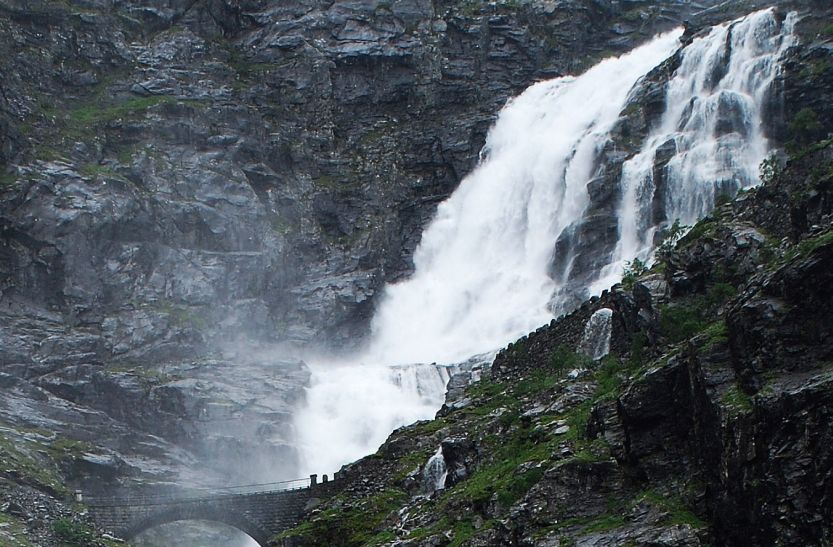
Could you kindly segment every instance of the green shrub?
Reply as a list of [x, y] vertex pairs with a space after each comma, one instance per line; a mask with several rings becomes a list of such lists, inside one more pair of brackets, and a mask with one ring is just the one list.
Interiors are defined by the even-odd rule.
[[770, 184], [781, 175], [783, 168], [777, 156], [773, 154], [763, 160], [759, 167], [759, 176], [763, 184]]
[[645, 363], [647, 357], [646, 346], [648, 343], [648, 339], [645, 333], [640, 331], [632, 339], [629, 352], [627, 365], [629, 369], [634, 370], [642, 367]]
[[721, 396], [721, 403], [727, 410], [730, 415], [746, 414], [753, 411], [753, 407], [752, 400], [749, 395], [744, 392], [737, 386], [732, 386]]
[[716, 312], [737, 294], [737, 289], [729, 283], [722, 282], [711, 284], [702, 295], [690, 297], [680, 302], [660, 306], [660, 326], [663, 333], [671, 343], [677, 343], [688, 339], [712, 326]]
[[578, 368], [583, 368], [592, 364], [592, 359], [582, 354], [576, 352], [564, 345], [560, 345], [550, 354], [550, 363], [552, 367], [558, 371], [566, 371]]
[[311, 538], [334, 545], [365, 546], [379, 545], [390, 542], [394, 537], [391, 531], [382, 527], [386, 518], [403, 504], [408, 498], [406, 493], [398, 489], [390, 488], [361, 500], [356, 506], [351, 506], [341, 509], [328, 509], [296, 527], [278, 534], [273, 541], [291, 538], [300, 539], [302, 544]]
[[684, 303], [661, 305], [660, 312], [660, 326], [663, 333], [671, 343], [677, 343], [690, 338], [700, 331], [704, 329], [707, 324], [698, 308]]
[[680, 223], [679, 219], [676, 219], [670, 227], [666, 228], [662, 233], [662, 241], [658, 247], [656, 253], [657, 258], [660, 260], [667, 260], [677, 243], [685, 234], [689, 227]]
[[820, 121], [816, 112], [808, 106], [797, 112], [790, 124], [789, 129], [795, 142], [799, 144], [807, 144], [824, 137], [824, 127]]
[[737, 294], [737, 290], [735, 286], [729, 283], [723, 282], [712, 284], [707, 290], [702, 300], [702, 306], [705, 313], [714, 312]]
[[67, 518], [62, 518], [57, 520], [53, 524], [53, 530], [55, 534], [61, 542], [62, 547], [89, 547], [97, 544], [96, 539], [96, 534], [92, 529], [85, 525]]
[[647, 273], [648, 269], [647, 264], [638, 258], [634, 258], [632, 261], [626, 262], [625, 269], [623, 273], [622, 282], [624, 286], [629, 288], [633, 286], [639, 277]]

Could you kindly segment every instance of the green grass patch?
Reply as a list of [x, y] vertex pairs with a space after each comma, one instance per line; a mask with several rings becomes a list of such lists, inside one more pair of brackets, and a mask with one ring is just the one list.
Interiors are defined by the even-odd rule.
[[425, 450], [415, 452], [407, 455], [401, 458], [397, 461], [398, 472], [392, 476], [392, 482], [397, 483], [405, 479], [413, 470], [418, 468], [427, 462], [431, 455], [431, 450]]
[[284, 235], [290, 233], [293, 227], [291, 223], [289, 222], [283, 217], [273, 213], [270, 217], [270, 224], [272, 228], [276, 233]]
[[95, 179], [104, 178], [127, 180], [124, 177], [115, 171], [109, 166], [92, 163], [89, 163], [82, 166], [78, 171], [87, 178]]
[[412, 541], [418, 541], [423, 540], [440, 533], [451, 528], [451, 525], [447, 516], [444, 516], [434, 523], [428, 526], [419, 527], [414, 529], [409, 532], [405, 539]]
[[600, 360], [595, 371], [594, 378], [598, 385], [593, 400], [596, 402], [605, 399], [615, 398], [621, 389], [622, 383], [626, 380], [630, 370], [628, 367], [629, 364], [636, 366], [636, 362], [627, 361], [623, 363], [615, 355], [609, 355]]
[[126, 165], [131, 163], [132, 159], [137, 151], [137, 147], [128, 145], [127, 146], [123, 145], [116, 148], [116, 159], [122, 164]]
[[691, 296], [676, 302], [660, 306], [660, 326], [663, 333], [671, 343], [678, 343], [689, 339], [699, 333], [713, 328], [714, 318], [718, 310], [737, 294], [737, 289], [730, 283], [715, 283], [708, 287], [704, 294]]
[[592, 365], [593, 360], [582, 354], [578, 353], [563, 345], [559, 345], [550, 355], [550, 365], [557, 371], [565, 372], [574, 369], [586, 368]]
[[803, 144], [815, 141], [819, 138], [824, 136], [825, 129], [823, 125], [820, 121], [817, 113], [812, 108], [806, 107], [797, 112], [789, 125], [789, 131], [794, 141], [799, 144]]
[[400, 430], [398, 434], [401, 436], [409, 438], [427, 436], [432, 434], [442, 429], [448, 425], [444, 418], [438, 418], [430, 421], [421, 421]]
[[511, 393], [516, 397], [521, 397], [535, 394], [539, 394], [549, 390], [556, 386], [562, 375], [559, 372], [537, 369], [532, 372], [530, 376], [520, 381], [511, 388]]
[[48, 162], [63, 159], [65, 156], [56, 148], [52, 146], [44, 144], [39, 144], [32, 147], [32, 152], [34, 159]]
[[704, 237], [713, 237], [716, 233], [719, 226], [718, 220], [713, 216], [708, 216], [697, 223], [683, 236], [679, 240], [678, 247], [682, 248]]
[[604, 439], [600, 438], [577, 443], [577, 450], [573, 457], [565, 462], [592, 463], [608, 461], [612, 458], [609, 444]]
[[194, 308], [165, 301], [166, 302], [159, 302], [149, 305], [153, 310], [167, 314], [171, 323], [175, 326], [182, 328], [195, 328], [202, 331], [208, 327], [206, 320], [201, 316], [197, 314]]
[[509, 408], [517, 405], [518, 402], [516, 398], [505, 384], [486, 380], [482, 380], [469, 386], [466, 390], [466, 395], [471, 399], [477, 403], [465, 407], [459, 411], [462, 416], [485, 416], [494, 412], [500, 408]]
[[721, 397], [721, 404], [728, 410], [730, 415], [734, 415], [752, 413], [753, 407], [751, 397], [740, 389], [737, 385], [733, 385]]
[[0, 188], [13, 186], [18, 180], [18, 175], [14, 173], [0, 173]]
[[284, 539], [313, 540], [318, 544], [327, 545], [362, 546], [374, 546], [389, 542], [396, 537], [388, 530], [383, 528], [383, 522], [409, 498], [404, 491], [397, 489], [389, 489], [374, 495], [366, 497], [352, 506], [341, 509], [328, 509], [298, 526], [276, 536], [272, 541], [280, 541]]
[[[58, 158], [62, 155], [60, 151], [68, 141], [87, 140], [100, 136], [102, 128], [113, 123], [138, 120], [145, 116], [149, 110], [160, 105], [183, 104], [201, 107], [205, 104], [194, 100], [178, 100], [174, 97], [161, 95], [146, 97], [132, 97], [115, 103], [105, 97], [106, 85], [100, 84], [99, 94], [94, 99], [75, 103], [65, 110], [43, 115], [54, 120], [56, 126], [50, 135], [46, 135], [39, 150], [35, 151], [35, 157], [48, 160], [52, 155]], [[128, 160], [132, 154], [130, 146], [118, 142], [116, 153], [120, 160]]]
[[721, 319], [713, 323], [704, 330], [703, 333], [707, 338], [705, 349], [708, 349], [717, 346], [728, 344], [728, 328], [725, 321]]
[[498, 12], [511, 12], [516, 11], [523, 6], [523, 0], [495, 0], [490, 2], [486, 2], [482, 0], [464, 0], [458, 4], [459, 14], [468, 17], [473, 17], [483, 13]]
[[117, 120], [117, 119], [134, 118], [144, 114], [149, 109], [160, 104], [176, 102], [174, 98], [169, 96], [149, 96], [132, 98], [117, 104], [106, 106], [99, 104], [87, 104], [78, 106], [66, 113], [66, 121], [73, 126], [93, 126]]
[[820, 235], [805, 239], [798, 244], [786, 254], [786, 258], [788, 261], [793, 259], [806, 257], [821, 247], [833, 243], [833, 229]]
[[793, 162], [800, 161], [804, 159], [808, 156], [832, 146], [833, 146], [833, 138], [821, 140], [815, 143], [810, 144], [790, 155], [790, 161]]
[[97, 535], [93, 529], [83, 524], [67, 518], [61, 518], [53, 522], [53, 531], [57, 537], [61, 542], [62, 547], [89, 547], [97, 544]]
[[833, 63], [826, 57], [819, 57], [808, 60], [805, 64], [800, 73], [801, 77], [816, 79], [825, 75], [829, 70], [833, 69]]
[[532, 466], [527, 469], [520, 469], [523, 464], [540, 462], [550, 458], [554, 445], [542, 441], [541, 437], [533, 430], [527, 427], [520, 427], [500, 437], [491, 436], [483, 440], [483, 445], [489, 445], [491, 449], [491, 456], [487, 462], [479, 467], [470, 477], [444, 493], [440, 500], [440, 508], [448, 506], [475, 504], [484, 505], [494, 494], [504, 507], [508, 507], [525, 495], [529, 488], [537, 482], [543, 473], [543, 469]]
[[683, 500], [680, 496], [664, 494], [655, 489], [651, 489], [641, 492], [635, 499], [634, 504], [644, 502], [655, 506], [667, 513], [667, 514], [661, 521], [663, 525], [671, 526], [674, 525], [689, 525], [697, 529], [706, 527], [708, 524], [698, 517]]
[[620, 528], [627, 525], [628, 520], [626, 516], [633, 508], [642, 503], [647, 503], [656, 507], [665, 513], [660, 522], [662, 526], [683, 525], [689, 525], [698, 529], [708, 526], [684, 502], [681, 497], [672, 495], [664, 495], [654, 488], [639, 493], [631, 499], [612, 499], [608, 501], [607, 512], [593, 516], [567, 518], [536, 533], [536, 536], [541, 537], [556, 532], [563, 532], [569, 530], [570, 538], [565, 538], [568, 542], [579, 536], [606, 532]]
[[777, 269], [795, 260], [805, 258], [820, 248], [833, 243], [833, 230], [828, 231], [812, 237], [807, 238], [794, 245], [779, 256], [775, 252], [767, 264], [770, 269]]
[[822, 37], [829, 38], [833, 38], [833, 24], [829, 24], [820, 28], [819, 32], [817, 33]]
[[[578, 517], [564, 519], [538, 532], [541, 536], [570, 529], [577, 529], [575, 535], [579, 535], [604, 532], [616, 529], [625, 525], [626, 521], [625, 517], [619, 514], [604, 513], [596, 516]], [[570, 545], [569, 541], [575, 541], [568, 538], [564, 538], [560, 545]]]
[[737, 288], [732, 284], [724, 282], [716, 282], [709, 286], [703, 296], [702, 301], [699, 303], [706, 313], [715, 311], [737, 295]]
[[585, 525], [584, 532], [588, 534], [604, 532], [616, 529], [624, 526], [626, 522], [624, 516], [620, 515], [602, 515]]
[[389, 134], [393, 132], [392, 127], [384, 124], [371, 128], [360, 136], [358, 140], [358, 144], [363, 147], [365, 147], [376, 144]]
[[58, 439], [50, 443], [47, 449], [51, 456], [56, 459], [62, 459], [70, 457], [79, 457], [86, 453], [95, 453], [99, 451], [89, 442], [63, 438], [64, 439]]
[[33, 545], [28, 539], [26, 535], [26, 527], [24, 523], [11, 515], [0, 512], [0, 539], [0, 545], [8, 547], [33, 547]]
[[450, 543], [448, 543], [448, 547], [459, 547], [466, 544], [470, 540], [478, 534], [493, 527], [495, 523], [491, 520], [486, 521], [478, 528], [475, 527], [473, 522], [470, 518], [466, 518], [455, 523], [452, 529], [452, 538]]
[[505, 383], [497, 382], [487, 379], [483, 379], [478, 382], [469, 385], [466, 389], [466, 394], [473, 399], [477, 399], [490, 398], [506, 394], [507, 390], [507, 387]]
[[14, 481], [23, 483], [48, 492], [62, 495], [66, 493], [66, 489], [61, 480], [55, 467], [48, 462], [41, 461], [33, 455], [34, 451], [45, 448], [41, 444], [32, 442], [24, 443], [25, 448], [18, 448], [18, 444], [10, 438], [0, 433], [0, 473]]

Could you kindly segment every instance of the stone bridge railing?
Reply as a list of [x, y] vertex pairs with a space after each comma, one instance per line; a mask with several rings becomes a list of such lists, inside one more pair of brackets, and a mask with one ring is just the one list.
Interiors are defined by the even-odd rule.
[[129, 540], [146, 530], [166, 523], [184, 520], [205, 520], [223, 523], [238, 529], [249, 535], [262, 546], [266, 546], [269, 539], [282, 531], [296, 526], [311, 500], [329, 497], [340, 491], [340, 482], [335, 478], [330, 482], [324, 474], [322, 482], [318, 482], [315, 474], [311, 478], [261, 485], [251, 485], [177, 495], [148, 496], [140, 495], [107, 498], [97, 497], [85, 499], [80, 492], [76, 494], [77, 499], [87, 505], [90, 515], [100, 528], [122, 539]]

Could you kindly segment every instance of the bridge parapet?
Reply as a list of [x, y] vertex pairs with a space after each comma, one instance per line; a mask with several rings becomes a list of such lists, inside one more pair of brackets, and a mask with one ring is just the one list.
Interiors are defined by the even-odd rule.
[[118, 537], [128, 540], [146, 530], [165, 523], [183, 520], [206, 520], [224, 523], [245, 532], [261, 545], [266, 546], [269, 538], [298, 524], [308, 503], [313, 499], [330, 497], [340, 490], [340, 481], [336, 480], [318, 482], [315, 478], [260, 485], [248, 485], [175, 495], [138, 495], [108, 498], [89, 498], [85, 500], [91, 516], [99, 527]]

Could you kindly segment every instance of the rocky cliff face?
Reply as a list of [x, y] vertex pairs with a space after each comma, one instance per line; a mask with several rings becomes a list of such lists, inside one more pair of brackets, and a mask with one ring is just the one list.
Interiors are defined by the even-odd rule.
[[[0, 383], [0, 427], [11, 446], [2, 449], [6, 479], [61, 497], [63, 483], [111, 489], [131, 482], [196, 483], [275, 478], [295, 468], [287, 415], [300, 397], [309, 372], [294, 356], [298, 346], [355, 347], [366, 332], [378, 288], [411, 272], [410, 257], [426, 219], [476, 161], [487, 128], [504, 101], [538, 79], [580, 71], [604, 56], [624, 51], [657, 32], [693, 17], [693, 27], [726, 19], [766, 2], [724, 6], [722, 2], [575, 1], [483, 2], [434, 0], [269, 2], [265, 1], [0, 0]], [[829, 20], [823, 15], [824, 2], [806, 2], [805, 45], [795, 55], [782, 85], [783, 106], [773, 108], [772, 126], [801, 148], [823, 135], [830, 122]], [[810, 190], [795, 214], [802, 235], [826, 218], [823, 200]], [[470, 440], [458, 442], [446, 439], [458, 481], [477, 463]], [[786, 225], [775, 206], [750, 208], [750, 222], [768, 214], [776, 226]], [[660, 340], [634, 307], [627, 329], [643, 329], [649, 341]], [[750, 358], [744, 389], [754, 389], [762, 358]], [[615, 198], [600, 184], [593, 204], [602, 213]], [[620, 322], [615, 323], [614, 349], [624, 356]], [[573, 397], [588, 397], [594, 388], [590, 379]], [[770, 198], [773, 204], [792, 192], [784, 188]], [[19, 493], [26, 509], [39, 503]]]
[[[658, 263], [648, 272], [631, 272], [622, 284], [506, 348], [495, 360], [490, 377], [461, 392], [456, 389], [436, 419], [396, 430], [376, 454], [343, 468], [344, 493], [310, 512], [306, 524], [273, 540], [275, 545], [312, 545], [330, 542], [360, 545], [787, 545], [827, 544], [831, 538], [830, 408], [830, 299], [826, 290], [831, 255], [831, 140], [813, 141], [830, 127], [823, 100], [829, 55], [829, 13], [817, 11], [798, 25], [803, 44], [792, 51], [780, 84], [784, 100], [773, 103], [772, 120], [790, 152], [786, 167], [773, 159], [762, 166], [764, 185], [720, 206], [678, 242], [661, 247]], [[579, 353], [589, 319], [602, 308], [612, 310], [610, 354], [595, 363]], [[439, 447], [448, 474], [441, 488], [426, 496], [421, 474]]]
[[[99, 0], [17, 2], [0, 2], [2, 38], [0, 257], [0, 362], [12, 388], [4, 396], [5, 420], [19, 428], [65, 422], [54, 410], [96, 415], [113, 426], [102, 436], [95, 425], [73, 436], [102, 444], [121, 476], [130, 468], [139, 474], [192, 466], [184, 456], [146, 465], [177, 449], [124, 454], [125, 448], [175, 443], [206, 463], [253, 454], [252, 475], [263, 476], [261, 461], [279, 457], [291, 471], [294, 459], [285, 418], [306, 380], [305, 368], [291, 356], [298, 345], [354, 347], [365, 331], [377, 289], [407, 273], [422, 224], [475, 162], [487, 128], [503, 101], [537, 79], [583, 69], [605, 55], [626, 50], [657, 31], [672, 26], [699, 7], [676, 3], [500, 2], [492, 4], [406, 0], [391, 2], [115, 2]], [[245, 391], [264, 377], [276, 378], [261, 395]], [[21, 403], [38, 409], [29, 414], [17, 412]], [[264, 429], [244, 424], [278, 424]], [[145, 439], [124, 442], [124, 435]]]
[[[630, 278], [572, 313], [512, 344], [497, 357], [489, 377], [449, 401], [435, 420], [396, 430], [376, 454], [343, 469], [344, 493], [311, 512], [307, 523], [275, 540], [276, 545], [356, 544], [367, 545], [795, 545], [826, 544], [831, 536], [830, 424], [830, 297], [824, 289], [831, 266], [831, 178], [833, 142], [826, 140], [798, 154], [764, 186], [715, 211], [663, 255], [652, 271]], [[611, 353], [595, 363], [577, 352], [590, 316], [603, 307], [612, 310]], [[426, 495], [420, 479], [423, 467], [439, 446], [448, 472], [442, 488]], [[811, 226], [804, 222], [805, 214], [819, 221]]]
[[[341, 342], [364, 331], [374, 290], [409, 271], [409, 258], [425, 219], [473, 165], [490, 121], [505, 100], [537, 79], [583, 69], [601, 56], [625, 49], [682, 18], [683, 9], [634, 7], [627, 13], [589, 3], [478, 6], [478, 3], [383, 2], [298, 3], [283, 8], [263, 2], [194, 2], [153, 7], [109, 2], [3, 4], [8, 37], [4, 90], [10, 129], [6, 134], [6, 234], [15, 249], [15, 295], [72, 314], [76, 322], [94, 326], [104, 359], [169, 360], [206, 351], [205, 337], [245, 335], [256, 341], [304, 341], [324, 335]], [[15, 239], [15, 229], [35, 239], [42, 248]], [[153, 310], [158, 302], [169, 303], [173, 310]]]

